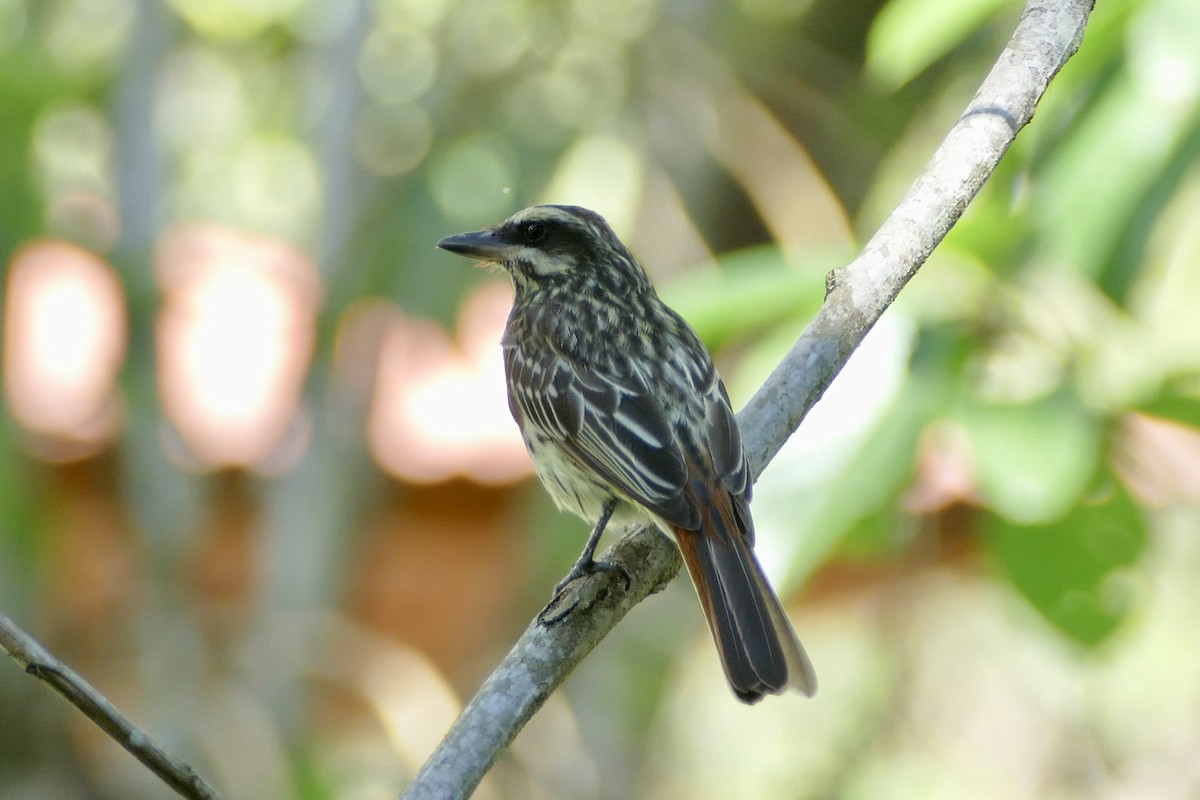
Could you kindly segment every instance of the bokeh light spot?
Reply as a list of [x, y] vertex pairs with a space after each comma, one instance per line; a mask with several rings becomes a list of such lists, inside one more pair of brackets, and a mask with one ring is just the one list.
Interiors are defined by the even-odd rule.
[[211, 36], [238, 40], [251, 38], [270, 25], [287, 21], [307, 0], [167, 0], [172, 7], [197, 30]]
[[468, 0], [454, 17], [449, 33], [450, 54], [454, 61], [469, 72], [480, 75], [494, 75], [512, 67], [529, 46], [530, 19], [526, 4], [517, 0]]
[[133, 0], [67, 0], [51, 4], [46, 27], [46, 47], [55, 62], [64, 72], [91, 79], [104, 76], [122, 54], [132, 28], [137, 10]]
[[1130, 28], [1130, 73], [1137, 83], [1140, 90], [1167, 106], [1169, 110], [1189, 115], [1200, 91], [1200, 59], [1196, 58], [1197, 39], [1196, 32], [1200, 23], [1200, 10], [1195, 3], [1150, 3], [1140, 10]]
[[354, 132], [354, 148], [356, 156], [365, 168], [378, 175], [393, 176], [408, 172], [420, 164], [427, 154], [434, 138], [432, 125], [425, 111], [414, 104], [375, 103], [366, 107], [356, 121]]
[[284, 444], [288, 430], [294, 430], [297, 405], [314, 338], [314, 319], [320, 293], [314, 266], [305, 255], [275, 240], [201, 224], [171, 230], [161, 242], [154, 267], [165, 299], [157, 323], [158, 380], [164, 411], [192, 456], [200, 468], [271, 465], [275, 450]]
[[[361, 317], [347, 319], [345, 326], [365, 326], [379, 335], [378, 370], [368, 417], [368, 444], [378, 464], [390, 473], [406, 480], [424, 483], [444, 480], [459, 475], [487, 483], [506, 483], [531, 475], [533, 469], [506, 404], [503, 365], [497, 348], [511, 303], [511, 291], [501, 284], [486, 284], [471, 295], [460, 314], [457, 342], [433, 323], [409, 318], [393, 309], [382, 326], [378, 307], [369, 308]], [[345, 338], [360, 340], [365, 337], [348, 332]]]
[[385, 27], [373, 30], [367, 37], [359, 56], [358, 69], [360, 79], [369, 94], [383, 100], [402, 101], [415, 99], [430, 87], [436, 74], [437, 54], [428, 37], [418, 31], [408, 29]]
[[435, 201], [448, 219], [469, 224], [478, 224], [482, 220], [490, 221], [503, 215], [512, 202], [511, 197], [517, 178], [515, 168], [511, 160], [494, 139], [483, 137], [469, 137], [459, 141], [436, 157], [429, 170], [430, 189]]
[[71, 104], [51, 108], [41, 114], [34, 124], [32, 153], [36, 173], [43, 190], [49, 197], [60, 191], [84, 188], [95, 189], [107, 189], [111, 183], [111, 156], [113, 145], [112, 131], [106, 119], [95, 109], [81, 104]]
[[259, 136], [248, 139], [238, 149], [233, 162], [233, 196], [241, 219], [262, 231], [275, 234], [297, 241], [305, 241], [311, 234], [320, 199], [320, 178], [317, 167], [308, 149], [294, 139], [276, 136]]
[[194, 46], [173, 52], [165, 61], [158, 87], [154, 116], [155, 127], [160, 139], [169, 151], [180, 152], [198, 146], [218, 147], [227, 145], [245, 132], [248, 124], [245, 87], [236, 67], [223, 55], [210, 48]]
[[619, 111], [625, 97], [628, 80], [628, 68], [624, 59], [602, 43], [580, 40], [567, 47], [558, 63], [545, 76], [542, 83], [546, 107], [553, 116], [563, 124], [582, 127], [599, 125], [612, 119]]
[[123, 295], [119, 281], [110, 267], [97, 256], [72, 244], [46, 240], [17, 251], [10, 264], [5, 296], [4, 325], [4, 384], [7, 401], [15, 420], [41, 440], [35, 443], [38, 454], [50, 460], [68, 460], [92, 453], [115, 433], [118, 419], [115, 391], [116, 376], [124, 357], [127, 333]]

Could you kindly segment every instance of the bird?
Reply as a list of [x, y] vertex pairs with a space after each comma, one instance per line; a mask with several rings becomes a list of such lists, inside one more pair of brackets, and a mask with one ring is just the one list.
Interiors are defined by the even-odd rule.
[[730, 687], [745, 704], [792, 689], [811, 697], [818, 687], [812, 665], [753, 551], [754, 529], [750, 508], [752, 478], [729, 397], [707, 349], [684, 319], [661, 300], [643, 268], [600, 214], [577, 205], [535, 205], [485, 229], [443, 237], [436, 246], [508, 273], [515, 295], [501, 341], [509, 404], [539, 478], [558, 508], [573, 512], [593, 526], [583, 551], [556, 591], [591, 573], [622, 568], [594, 558], [597, 545], [607, 525], [649, 522], [675, 541], [696, 591]]

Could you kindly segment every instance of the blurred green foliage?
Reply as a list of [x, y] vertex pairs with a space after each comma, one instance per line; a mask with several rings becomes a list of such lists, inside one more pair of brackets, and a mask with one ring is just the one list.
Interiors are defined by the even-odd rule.
[[1019, 590], [1024, 593], [1051, 622], [1084, 644], [1095, 645], [1109, 636], [1129, 609], [1133, 597], [1116, 582], [1109, 580], [1115, 573], [1136, 563], [1145, 543], [1145, 528], [1141, 512], [1131, 497], [1110, 477], [1109, 496], [1101, 500], [1079, 504], [1047, 524], [1017, 525], [998, 517], [992, 520], [986, 534], [1005, 570]]

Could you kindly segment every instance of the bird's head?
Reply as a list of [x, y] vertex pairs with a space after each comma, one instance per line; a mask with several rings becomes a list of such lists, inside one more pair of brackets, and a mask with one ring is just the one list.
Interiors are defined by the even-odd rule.
[[484, 262], [496, 263], [509, 273], [518, 290], [534, 290], [549, 284], [569, 284], [579, 280], [590, 280], [627, 288], [649, 285], [643, 271], [604, 219], [593, 211], [575, 206], [537, 205], [518, 212], [502, 223], [482, 230], [445, 237], [436, 244], [439, 248]]

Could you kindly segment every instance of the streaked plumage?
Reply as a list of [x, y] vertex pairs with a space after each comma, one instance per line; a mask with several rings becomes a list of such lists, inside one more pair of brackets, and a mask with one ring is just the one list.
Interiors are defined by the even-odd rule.
[[557, 504], [597, 525], [576, 570], [593, 569], [592, 550], [610, 512], [619, 524], [648, 518], [679, 544], [734, 693], [747, 703], [791, 687], [811, 696], [817, 686], [811, 665], [752, 552], [753, 525], [749, 509], [751, 478], [728, 397], [707, 351], [684, 320], [660, 301], [644, 272], [599, 214], [572, 206], [534, 206], [487, 230], [447, 237], [437, 244], [444, 249], [501, 265], [512, 278], [516, 294], [502, 342], [511, 408], [542, 481]]

